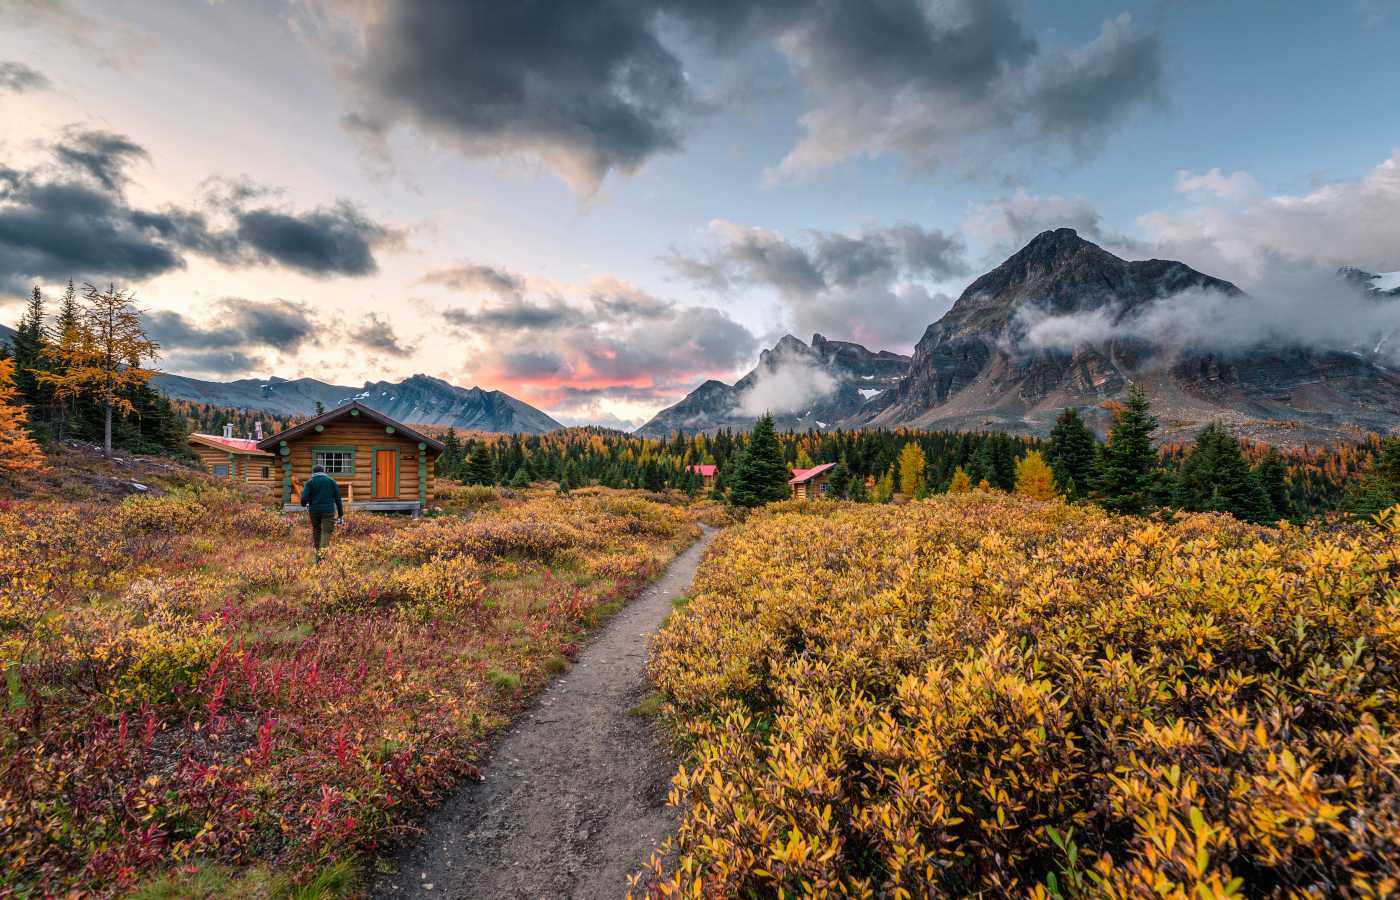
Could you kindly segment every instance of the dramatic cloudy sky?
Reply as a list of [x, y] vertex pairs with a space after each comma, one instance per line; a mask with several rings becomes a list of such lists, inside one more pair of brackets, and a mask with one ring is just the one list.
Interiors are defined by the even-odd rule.
[[1126, 257], [1175, 257], [1257, 293], [1349, 263], [1374, 271], [1400, 270], [1400, 3], [1395, 0], [538, 0], [0, 0], [0, 321], [12, 322], [34, 284], [54, 293], [70, 279], [135, 289], [171, 372], [214, 379], [311, 376], [342, 384], [422, 373], [509, 392], [567, 421], [639, 422], [710, 376], [732, 381], [786, 331], [907, 352], [969, 282], [1043, 229], [1066, 226]]

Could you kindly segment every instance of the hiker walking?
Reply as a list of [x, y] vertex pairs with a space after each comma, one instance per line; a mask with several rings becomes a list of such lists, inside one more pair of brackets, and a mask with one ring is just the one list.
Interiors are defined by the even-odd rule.
[[312, 476], [301, 489], [301, 500], [309, 515], [316, 562], [321, 562], [323, 549], [329, 545], [335, 524], [343, 522], [343, 509], [340, 487], [332, 478], [325, 474], [324, 465], [317, 464], [312, 466]]

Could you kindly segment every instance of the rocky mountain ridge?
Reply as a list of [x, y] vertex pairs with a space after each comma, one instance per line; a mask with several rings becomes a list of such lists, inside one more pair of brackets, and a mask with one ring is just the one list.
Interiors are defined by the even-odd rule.
[[758, 416], [771, 411], [780, 430], [822, 429], [855, 416], [875, 397], [897, 385], [908, 371], [910, 357], [886, 351], [873, 352], [858, 344], [829, 340], [815, 333], [810, 345], [787, 334], [771, 349], [763, 351], [755, 368], [733, 385], [709, 379], [679, 403], [659, 413], [634, 433], [663, 439], [679, 428], [689, 433], [704, 431], [713, 434], [718, 428], [749, 428]]
[[[830, 392], [815, 384], [809, 392], [820, 397], [810, 410], [786, 410], [780, 427], [831, 429], [907, 426], [956, 430], [997, 430], [1046, 435], [1062, 408], [1075, 407], [1102, 434], [1133, 382], [1141, 382], [1163, 424], [1162, 439], [1188, 440], [1209, 422], [1224, 422], [1251, 439], [1283, 444], [1326, 442], [1348, 432], [1400, 433], [1400, 373], [1393, 360], [1379, 355], [1385, 340], [1359, 334], [1352, 347], [1253, 344], [1242, 335], [1215, 335], [1208, 349], [1142, 327], [1149, 311], [1170, 322], [1189, 301], [1205, 297], [1224, 304], [1253, 302], [1239, 287], [1171, 260], [1125, 261], [1066, 228], [1041, 233], [1010, 258], [969, 285], [947, 313], [928, 327], [901, 377], [893, 378], [894, 364], [882, 371], [882, 392], [854, 398], [858, 380], [845, 378]], [[761, 359], [758, 367], [733, 387], [712, 380], [644, 426], [643, 433], [661, 437], [673, 428], [748, 427], [763, 410], [741, 400], [744, 388], [781, 373], [798, 380], [806, 370], [787, 361], [802, 358], [805, 345], [789, 336]], [[1400, 297], [1400, 274], [1343, 269], [1338, 274], [1384, 303]]]
[[457, 386], [419, 373], [397, 383], [368, 381], [361, 387], [336, 386], [313, 379], [244, 379], [227, 383], [204, 381], [166, 373], [154, 379], [154, 385], [172, 398], [220, 406], [299, 415], [313, 415], [318, 401], [328, 410], [355, 399], [377, 411], [405, 423], [440, 425], [491, 432], [540, 434], [564, 427], [544, 413], [502, 392]]

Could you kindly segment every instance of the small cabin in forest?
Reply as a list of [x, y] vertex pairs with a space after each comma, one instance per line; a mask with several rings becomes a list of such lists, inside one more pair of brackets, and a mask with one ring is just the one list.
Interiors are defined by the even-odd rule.
[[226, 477], [242, 483], [264, 485], [274, 485], [281, 477], [276, 471], [274, 454], [259, 450], [257, 440], [234, 438], [231, 425], [225, 425], [221, 436], [201, 434], [191, 434], [188, 438], [189, 447], [201, 458], [207, 471], [217, 477]]
[[704, 488], [707, 491], [713, 490], [717, 468], [717, 465], [711, 464], [698, 464], [689, 466], [689, 470], [698, 474], [702, 477]]
[[793, 469], [793, 478], [788, 481], [795, 499], [806, 500], [826, 498], [831, 474], [838, 464], [828, 463], [808, 469]]
[[443, 444], [354, 400], [257, 443], [259, 449], [278, 457], [284, 505], [300, 505], [300, 486], [310, 478], [312, 465], [324, 465], [327, 474], [340, 485], [342, 498], [348, 508], [363, 511], [414, 513], [426, 505], [434, 489], [433, 464], [445, 449]]

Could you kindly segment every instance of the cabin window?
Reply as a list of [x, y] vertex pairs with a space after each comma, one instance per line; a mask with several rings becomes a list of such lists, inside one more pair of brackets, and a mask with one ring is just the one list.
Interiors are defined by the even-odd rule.
[[353, 474], [354, 462], [354, 456], [353, 452], [333, 451], [317, 451], [314, 457], [315, 463], [324, 466], [327, 475], [346, 475]]
[[213, 474], [217, 477], [227, 477], [229, 473], [229, 466], [225, 464], [223, 465], [215, 465], [213, 468]]
[[261, 477], [264, 479], [268, 479], [270, 476], [270, 467], [264, 465], [261, 469]]
[[823, 494], [827, 493], [828, 483], [823, 481], [824, 482], [818, 482], [817, 489], [818, 487], [818, 493]]

